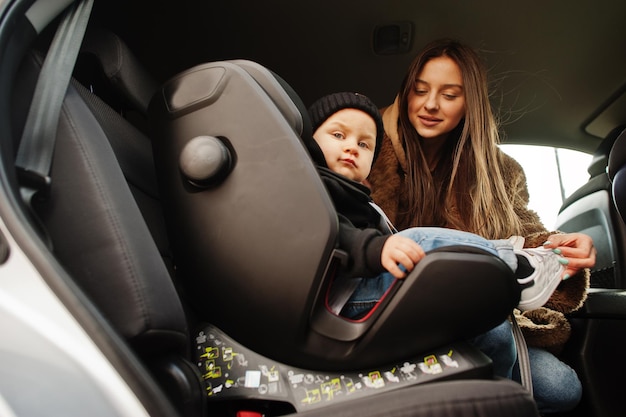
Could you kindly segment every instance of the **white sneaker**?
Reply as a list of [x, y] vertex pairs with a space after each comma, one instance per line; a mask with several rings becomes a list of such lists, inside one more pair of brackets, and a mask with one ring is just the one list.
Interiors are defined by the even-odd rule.
[[527, 258], [530, 264], [535, 270], [529, 277], [517, 280], [522, 286], [520, 301], [517, 308], [523, 311], [535, 309], [544, 305], [549, 299], [554, 291], [562, 280], [562, 276], [565, 268], [559, 261], [559, 256], [550, 249], [540, 247], [536, 248], [528, 248], [521, 250], [515, 250], [515, 254]]
[[509, 241], [515, 250], [522, 250], [525, 242], [525, 238], [521, 236], [518, 236], [514, 235], [508, 238]]

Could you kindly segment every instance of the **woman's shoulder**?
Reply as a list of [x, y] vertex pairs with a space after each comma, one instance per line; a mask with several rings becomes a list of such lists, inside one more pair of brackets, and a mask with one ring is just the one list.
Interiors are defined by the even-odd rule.
[[513, 169], [517, 169], [517, 168], [521, 169], [521, 166], [517, 160], [516, 160], [511, 156], [503, 151], [502, 150], [502, 149], [498, 147], [498, 154], [500, 161], [501, 165], [505, 166], [509, 166]]
[[500, 166], [501, 172], [506, 182], [507, 179], [512, 180], [519, 179], [520, 177], [524, 178], [525, 176], [523, 169], [519, 162], [499, 148], [498, 149], [498, 155]]

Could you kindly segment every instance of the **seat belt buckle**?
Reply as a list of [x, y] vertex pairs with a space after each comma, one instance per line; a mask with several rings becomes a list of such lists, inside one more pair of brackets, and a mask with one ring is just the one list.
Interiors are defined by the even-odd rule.
[[18, 166], [16, 168], [18, 181], [21, 187], [30, 189], [39, 196], [44, 197], [48, 197], [50, 194], [51, 182], [51, 178], [49, 175], [45, 175], [38, 172], [29, 170]]

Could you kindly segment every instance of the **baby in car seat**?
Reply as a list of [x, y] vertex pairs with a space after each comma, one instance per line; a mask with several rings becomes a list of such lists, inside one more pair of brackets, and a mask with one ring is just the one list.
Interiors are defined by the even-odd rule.
[[463, 245], [481, 249], [499, 257], [515, 272], [515, 276], [522, 287], [521, 298], [518, 306], [519, 310], [532, 310], [545, 304], [561, 281], [568, 278], [564, 273], [567, 259], [543, 247], [522, 249], [524, 239], [516, 236], [503, 240], [489, 240], [474, 234], [458, 230], [430, 227], [415, 227], [397, 232], [381, 208], [371, 200], [369, 189], [364, 183], [379, 152], [384, 132], [383, 123], [379, 110], [369, 98], [361, 94], [352, 92], [339, 92], [322, 97], [309, 108], [309, 114], [312, 125], [313, 138], [305, 138], [307, 148], [318, 168], [319, 173], [336, 209], [339, 221], [338, 247], [349, 254], [349, 263], [341, 269], [341, 279], [357, 279], [356, 289], [351, 293], [340, 314], [351, 319], [362, 318], [377, 304], [395, 279], [403, 279], [429, 251], [440, 247]]

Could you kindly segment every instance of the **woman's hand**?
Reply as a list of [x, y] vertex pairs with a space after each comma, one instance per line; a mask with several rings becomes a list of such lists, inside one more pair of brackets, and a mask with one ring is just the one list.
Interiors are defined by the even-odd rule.
[[405, 268], [406, 272], [410, 272], [414, 267], [425, 255], [421, 246], [411, 239], [398, 235], [391, 235], [386, 241], [381, 252], [381, 265], [396, 278], [400, 279], [405, 277], [406, 273], [399, 268], [398, 263]]
[[591, 238], [587, 235], [580, 233], [552, 234], [543, 246], [552, 250], [566, 258], [568, 262], [566, 266], [565, 277], [572, 276], [584, 268], [590, 268], [594, 266], [596, 261], [596, 251]]

